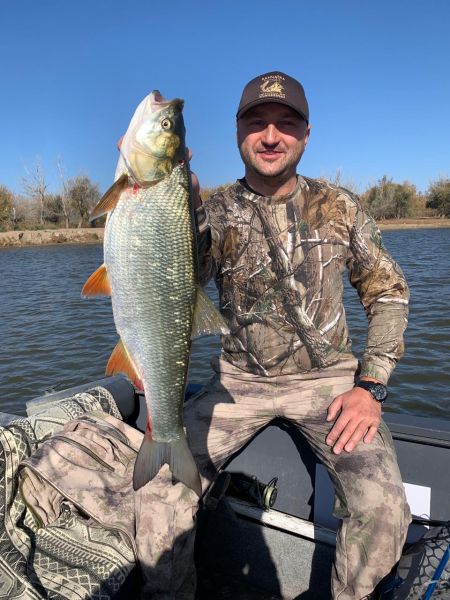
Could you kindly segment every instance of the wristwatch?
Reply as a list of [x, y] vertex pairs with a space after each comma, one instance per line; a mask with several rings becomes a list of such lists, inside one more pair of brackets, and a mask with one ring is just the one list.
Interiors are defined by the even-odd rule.
[[376, 401], [382, 403], [386, 400], [388, 396], [388, 392], [387, 388], [384, 384], [376, 382], [363, 380], [358, 380], [355, 386], [364, 389], [370, 393]]

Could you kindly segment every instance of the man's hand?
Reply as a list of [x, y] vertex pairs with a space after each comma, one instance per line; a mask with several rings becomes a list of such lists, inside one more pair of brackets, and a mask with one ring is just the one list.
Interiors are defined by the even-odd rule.
[[381, 403], [375, 400], [369, 392], [361, 388], [355, 387], [354, 388], [336, 397], [330, 405], [328, 409], [327, 421], [333, 421], [338, 417], [326, 439], [326, 443], [331, 446], [335, 454], [340, 454], [343, 449], [347, 452], [351, 452], [362, 439], [368, 445], [376, 435], [381, 419]]

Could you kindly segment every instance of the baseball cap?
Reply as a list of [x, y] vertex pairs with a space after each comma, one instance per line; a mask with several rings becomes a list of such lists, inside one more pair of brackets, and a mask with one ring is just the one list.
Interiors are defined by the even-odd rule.
[[296, 111], [309, 123], [309, 110], [303, 86], [295, 79], [279, 71], [272, 71], [259, 76], [251, 80], [244, 88], [238, 109], [236, 117], [238, 119], [251, 108], [263, 103], [272, 102], [283, 104], [292, 108]]

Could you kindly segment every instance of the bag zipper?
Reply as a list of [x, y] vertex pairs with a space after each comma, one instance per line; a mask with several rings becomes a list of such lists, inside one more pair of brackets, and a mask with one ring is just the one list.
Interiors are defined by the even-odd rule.
[[81, 443], [77, 441], [59, 434], [54, 434], [51, 439], [57, 439], [66, 443], [74, 446], [79, 448], [104, 467], [111, 472], [114, 472], [115, 469], [109, 464], [101, 459], [95, 452], [86, 446]]
[[131, 446], [129, 441], [126, 435], [115, 426], [102, 419], [98, 421], [93, 418], [86, 416], [82, 416], [79, 421], [79, 423], [86, 422], [91, 423], [99, 427], [104, 427], [108, 429], [113, 433], [115, 438], [116, 438], [125, 445], [132, 450], [137, 454], [137, 451]]
[[138, 564], [138, 556], [137, 547], [134, 538], [132, 538], [126, 529], [116, 525], [106, 524], [88, 510], [87, 510], [70, 496], [56, 485], [51, 482], [45, 477], [33, 466], [26, 464], [26, 468], [32, 470], [39, 478], [44, 480], [52, 487], [57, 490], [62, 497], [68, 499], [77, 509], [86, 514], [96, 523], [105, 529], [110, 530], [115, 530], [121, 532], [127, 540], [128, 540], [135, 558], [135, 563]]

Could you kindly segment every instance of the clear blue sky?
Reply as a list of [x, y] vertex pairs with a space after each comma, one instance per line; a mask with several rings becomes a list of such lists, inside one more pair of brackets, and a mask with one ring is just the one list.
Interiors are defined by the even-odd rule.
[[124, 132], [138, 102], [153, 89], [159, 89], [167, 97], [184, 97], [188, 143], [194, 154], [192, 165], [203, 184], [209, 186], [234, 180], [244, 173], [235, 142], [235, 113], [243, 85], [254, 76], [270, 70], [280, 70], [298, 78], [306, 88], [313, 132], [299, 171], [313, 177], [333, 174], [338, 168], [363, 189], [386, 173], [397, 181], [410, 180], [424, 192], [430, 181], [441, 175], [450, 176], [450, 2], [446, 0], [286, 0], [158, 1], [146, 0], [0, 0], [0, 60], [1, 68], [0, 121], [3, 140], [0, 182], [19, 194], [25, 166], [31, 167], [40, 155], [48, 181], [56, 192], [57, 182], [56, 160], [62, 156], [69, 177], [85, 173], [104, 190], [111, 184], [117, 159], [116, 142]]

